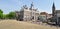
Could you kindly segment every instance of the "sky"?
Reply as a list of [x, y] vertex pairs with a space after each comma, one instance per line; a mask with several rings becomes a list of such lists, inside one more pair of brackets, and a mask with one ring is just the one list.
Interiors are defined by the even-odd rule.
[[51, 13], [52, 11], [52, 6], [54, 1], [57, 11], [58, 10], [60, 9], [60, 0], [0, 0], [0, 10], [1, 8], [5, 15], [6, 14], [7, 14], [12, 11], [20, 11], [20, 10], [23, 5], [28, 5], [26, 6], [30, 7], [30, 5], [33, 1], [34, 7], [34, 8], [38, 8], [38, 11], [43, 12]]

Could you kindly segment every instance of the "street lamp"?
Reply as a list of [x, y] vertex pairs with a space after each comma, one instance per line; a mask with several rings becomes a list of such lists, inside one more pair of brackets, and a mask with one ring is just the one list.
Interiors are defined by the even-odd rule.
[[56, 12], [56, 20], [57, 18], [56, 22], [57, 26], [56, 25], [57, 29], [58, 29], [58, 22], [57, 11]]

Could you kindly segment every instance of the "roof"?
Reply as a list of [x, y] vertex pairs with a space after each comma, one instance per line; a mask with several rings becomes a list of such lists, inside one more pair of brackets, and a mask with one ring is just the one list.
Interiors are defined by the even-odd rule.
[[45, 15], [49, 13], [43, 12], [41, 12], [40, 15]]
[[53, 14], [48, 14], [51, 16]]
[[60, 13], [60, 10], [55, 10], [55, 12]]

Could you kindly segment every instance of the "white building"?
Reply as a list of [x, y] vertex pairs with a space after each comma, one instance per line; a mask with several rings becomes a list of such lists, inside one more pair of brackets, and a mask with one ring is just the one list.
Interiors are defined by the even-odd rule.
[[[25, 5], [21, 8], [20, 13], [21, 14], [17, 17], [20, 18], [18, 20], [30, 21], [31, 20], [37, 20], [39, 15], [39, 11], [36, 9], [35, 10], [34, 6], [32, 2], [30, 9], [29, 7], [26, 6], [28, 5]], [[17, 14], [17, 13], [16, 12], [16, 14]]]

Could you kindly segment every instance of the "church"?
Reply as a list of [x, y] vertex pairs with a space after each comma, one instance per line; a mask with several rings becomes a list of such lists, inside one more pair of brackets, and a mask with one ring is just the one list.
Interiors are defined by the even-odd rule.
[[53, 24], [59, 24], [60, 26], [60, 10], [56, 10], [55, 4], [53, 2], [52, 11], [52, 17], [48, 19], [51, 20], [47, 22], [51, 22]]
[[53, 2], [52, 11], [52, 16], [56, 19], [60, 19], [60, 10], [56, 10], [55, 4]]

